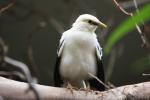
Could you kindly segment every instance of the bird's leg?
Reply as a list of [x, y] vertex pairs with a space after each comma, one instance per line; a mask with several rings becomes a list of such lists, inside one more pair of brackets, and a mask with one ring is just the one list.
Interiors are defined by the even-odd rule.
[[76, 88], [72, 86], [68, 81], [67, 83], [67, 87], [66, 88], [70, 90], [73, 95], [73, 90], [77, 89]]
[[83, 88], [80, 88], [80, 91], [86, 91], [86, 95], [88, 92], [92, 92], [91, 88], [90, 90], [90, 85], [88, 85], [90, 84], [86, 85], [85, 81], [82, 81], [83, 85]]

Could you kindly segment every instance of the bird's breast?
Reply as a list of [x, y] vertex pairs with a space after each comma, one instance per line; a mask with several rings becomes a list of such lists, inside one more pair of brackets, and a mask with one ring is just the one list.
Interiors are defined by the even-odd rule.
[[65, 43], [62, 55], [62, 58], [60, 68], [60, 72], [62, 76], [63, 77], [70, 80], [84, 80], [88, 78], [89, 78], [88, 72], [89, 73], [91, 73], [95, 75], [96, 73], [95, 57], [94, 53], [95, 51], [94, 40], [91, 34], [75, 34], [70, 36], [69, 36]]

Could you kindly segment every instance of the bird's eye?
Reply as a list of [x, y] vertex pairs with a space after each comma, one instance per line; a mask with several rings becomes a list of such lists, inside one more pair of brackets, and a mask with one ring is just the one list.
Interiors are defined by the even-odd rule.
[[91, 20], [88, 20], [88, 22], [89, 24], [97, 26], [99, 24]]
[[87, 22], [91, 24], [93, 22], [91, 20], [87, 20], [89, 21]]

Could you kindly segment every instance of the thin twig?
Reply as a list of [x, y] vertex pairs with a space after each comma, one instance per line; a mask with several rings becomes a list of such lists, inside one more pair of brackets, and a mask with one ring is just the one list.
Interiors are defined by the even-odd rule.
[[150, 76], [150, 74], [147, 74], [143, 73], [142, 76]]
[[[145, 46], [149, 48], [150, 48], [150, 44], [148, 42], [146, 37], [144, 33], [144, 30], [141, 29], [140, 26], [139, 27], [135, 21], [136, 28], [140, 35], [143, 42], [143, 46]], [[136, 0], [133, 0], [135, 7], [137, 15], [138, 13], [139, 15], [139, 11], [138, 6]], [[141, 17], [142, 26], [144, 27], [145, 25], [144, 26], [144, 22]], [[143, 29], [144, 29], [144, 28], [143, 27]]]
[[110, 86], [108, 87], [115, 88], [116, 86], [110, 82], [108, 82], [106, 83]]
[[110, 87], [103, 82], [97, 77], [94, 75], [90, 73], [88, 73], [89, 75], [95, 79], [104, 86], [108, 89], [110, 89]]
[[[125, 9], [131, 8], [135, 6], [133, 3], [133, 1], [129, 0], [125, 0], [127, 1], [120, 2], [121, 7]], [[137, 1], [137, 5], [141, 5], [149, 2], [149, 0], [135, 0]]]
[[9, 64], [14, 66], [22, 70], [22, 71], [26, 77], [29, 85], [29, 89], [26, 91], [31, 90], [33, 90], [34, 93], [37, 99], [37, 100], [41, 100], [40, 97], [41, 99], [40, 95], [37, 90], [34, 86], [32, 82], [32, 78], [29, 70], [27, 65], [19, 61], [13, 59], [9, 57], [5, 56], [4, 61]]
[[[140, 36], [143, 43], [143, 46], [145, 46], [149, 48], [150, 48], [150, 46], [149, 42], [148, 42], [146, 37], [144, 33], [144, 29], [143, 32], [139, 25], [135, 22], [135, 25], [138, 32]], [[115, 4], [123, 13], [132, 17], [133, 17], [133, 13], [131, 12], [126, 11], [116, 0], [113, 0]], [[136, 11], [137, 15], [139, 13], [138, 4], [137, 6], [136, 0], [132, 1], [134, 2], [134, 4]], [[142, 25], [144, 28], [144, 23], [141, 17], [141, 21], [143, 25]]]
[[14, 3], [11, 3], [6, 6], [0, 9], [0, 15], [2, 13], [14, 5]]
[[[88, 73], [90, 76], [97, 80], [97, 81], [108, 89], [111, 89], [111, 87], [106, 84], [99, 79], [99, 78], [94, 75], [90, 73]], [[113, 94], [113, 95], [118, 96], [113, 92], [115, 91], [110, 90]], [[122, 93], [119, 89], [118, 91], [122, 94]]]
[[132, 13], [131, 12], [127, 12], [124, 8], [122, 8], [116, 0], [113, 0], [116, 5], [121, 11], [127, 15], [133, 16], [132, 15]]

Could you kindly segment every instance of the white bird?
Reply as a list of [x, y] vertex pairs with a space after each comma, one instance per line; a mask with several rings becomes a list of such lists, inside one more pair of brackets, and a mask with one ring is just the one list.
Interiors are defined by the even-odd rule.
[[104, 86], [97, 81], [97, 80], [90, 76], [90, 74], [94, 75], [95, 76], [101, 80], [103, 83], [104, 81], [104, 72], [102, 62], [102, 49], [97, 39], [97, 37], [95, 31], [99, 25], [106, 28], [107, 26], [100, 21], [94, 16], [87, 14], [83, 14], [82, 16], [81, 14], [73, 24], [71, 28], [63, 33], [61, 38], [60, 41], [59, 49], [58, 50], [56, 62], [54, 70], [54, 85], [58, 87], [60, 87], [67, 83], [68, 82], [73, 86], [80, 88], [82, 88], [88, 85], [93, 89], [100, 90], [100, 91], [104, 90]]

